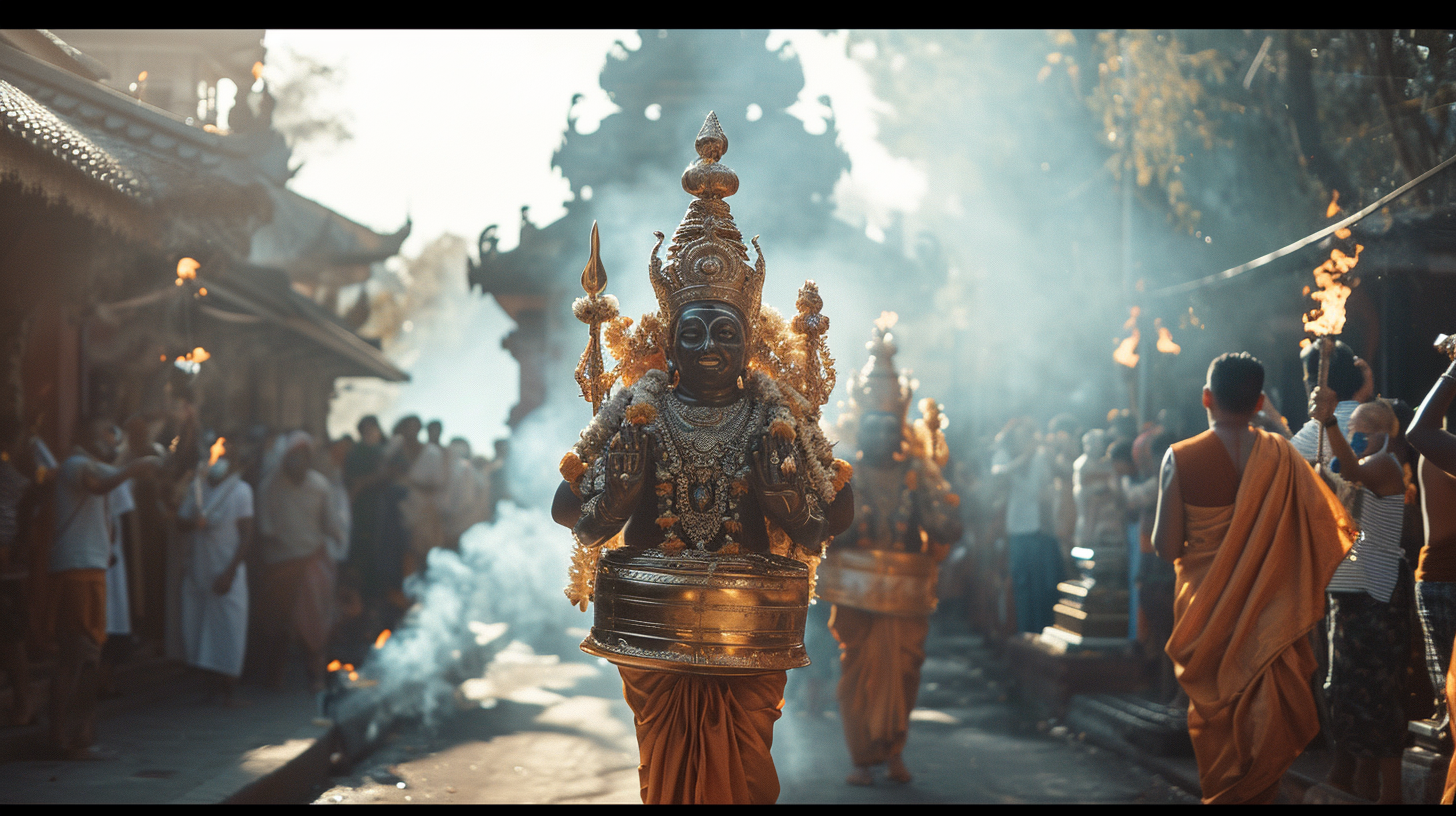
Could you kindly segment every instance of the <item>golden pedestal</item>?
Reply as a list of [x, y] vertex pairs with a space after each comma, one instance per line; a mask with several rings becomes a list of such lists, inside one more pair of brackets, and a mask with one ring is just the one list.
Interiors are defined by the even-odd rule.
[[928, 555], [882, 550], [846, 548], [832, 551], [818, 567], [816, 593], [821, 597], [833, 603], [878, 613], [907, 616], [927, 616], [933, 612], [937, 603], [936, 588], [939, 565]]
[[597, 568], [593, 628], [580, 647], [586, 652], [627, 667], [673, 672], [722, 675], [749, 674], [798, 668], [810, 664], [803, 642], [809, 598], [808, 568], [802, 563], [782, 556], [755, 554], [723, 555], [691, 550], [670, 554], [655, 549], [632, 553], [618, 550], [604, 553]]

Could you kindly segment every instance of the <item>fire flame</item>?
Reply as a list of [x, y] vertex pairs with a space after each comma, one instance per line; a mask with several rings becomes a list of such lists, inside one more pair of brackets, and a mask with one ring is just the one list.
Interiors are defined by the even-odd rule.
[[219, 437], [210, 447], [209, 467], [216, 464], [219, 459], [226, 453], [225, 444], [225, 437]]
[[376, 639], [374, 646], [377, 649], [382, 648], [386, 641], [387, 642], [391, 635], [391, 630], [385, 628]]
[[260, 79], [264, 69], [264, 64], [260, 61], [255, 61], [252, 67], [252, 75], [255, 80]]
[[1156, 319], [1155, 324], [1158, 334], [1158, 338], [1156, 347], [1159, 352], [1176, 355], [1181, 352], [1181, 346], [1174, 342], [1168, 329], [1162, 325], [1161, 319]]
[[148, 71], [144, 70], [139, 73], [137, 80], [139, 82], [145, 82], [148, 77]]
[[1353, 289], [1344, 281], [1348, 274], [1356, 265], [1363, 247], [1357, 243], [1353, 257], [1336, 248], [1331, 250], [1330, 258], [1313, 271], [1317, 288], [1308, 295], [1320, 305], [1304, 315], [1304, 330], [1315, 335], [1337, 335], [1341, 333], [1346, 320], [1345, 303]]
[[[1329, 259], [1313, 270], [1316, 288], [1304, 287], [1304, 294], [1320, 305], [1304, 314], [1303, 321], [1305, 331], [1316, 336], [1341, 334], [1346, 319], [1345, 304], [1352, 290], [1346, 279], [1357, 263], [1363, 246], [1356, 243], [1354, 255], [1348, 255], [1338, 247], [1331, 249]], [[1342, 209], [1338, 204], [1338, 190], [1332, 192], [1332, 198], [1326, 210], [1326, 218], [1334, 218]], [[1349, 229], [1336, 230], [1336, 236], [1342, 240], [1352, 235]]]
[[338, 671], [342, 666], [342, 662], [336, 659], [329, 663], [326, 668], [330, 672]]
[[177, 264], [175, 285], [180, 286], [187, 280], [195, 280], [197, 276], [197, 271], [200, 267], [200, 263], [191, 257], [182, 257]]
[[1136, 351], [1140, 338], [1140, 332], [1137, 326], [1137, 320], [1140, 313], [1140, 307], [1132, 306], [1129, 319], [1124, 323], [1124, 329], [1131, 330], [1131, 335], [1123, 339], [1113, 353], [1114, 361], [1129, 368], [1135, 368], [1139, 361], [1139, 356]]
[[197, 347], [185, 355], [181, 355], [176, 358], [176, 362], [185, 362], [200, 363], [210, 359], [211, 354], [202, 347]]

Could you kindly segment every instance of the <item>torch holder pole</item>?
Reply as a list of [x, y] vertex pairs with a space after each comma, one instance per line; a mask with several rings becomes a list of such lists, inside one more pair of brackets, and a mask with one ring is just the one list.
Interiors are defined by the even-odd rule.
[[[1334, 340], [1330, 335], [1321, 335], [1317, 340], [1319, 347], [1319, 360], [1317, 384], [1322, 389], [1328, 387], [1328, 379], [1330, 360], [1333, 354]], [[1316, 462], [1324, 465], [1327, 461], [1325, 452], [1326, 436], [1325, 426], [1321, 425], [1318, 429], [1317, 450]]]

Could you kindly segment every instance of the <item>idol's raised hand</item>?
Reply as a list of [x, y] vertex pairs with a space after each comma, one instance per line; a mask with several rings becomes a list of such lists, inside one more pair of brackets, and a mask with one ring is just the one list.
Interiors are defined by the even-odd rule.
[[643, 482], [652, 448], [651, 440], [638, 424], [627, 424], [613, 439], [608, 449], [606, 461], [606, 482], [603, 498], [602, 512], [613, 520], [626, 521], [639, 502]]
[[810, 507], [799, 480], [795, 477], [798, 467], [793, 442], [780, 439], [771, 433], [765, 433], [752, 451], [751, 483], [759, 495], [762, 507], [767, 516], [791, 533], [804, 527], [810, 519]]

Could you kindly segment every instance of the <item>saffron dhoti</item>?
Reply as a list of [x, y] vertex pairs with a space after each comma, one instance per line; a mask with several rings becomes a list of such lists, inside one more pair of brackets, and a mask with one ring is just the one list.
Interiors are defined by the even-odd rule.
[[841, 647], [841, 674], [837, 690], [843, 727], [852, 761], [856, 766], [867, 767], [882, 763], [902, 752], [908, 735], [910, 714], [915, 706], [929, 625], [928, 617], [884, 615], [836, 604], [831, 613], [830, 627]]
[[644, 804], [771, 804], [777, 800], [780, 785], [770, 752], [773, 725], [780, 718], [787, 675], [785, 671], [733, 676], [685, 674], [619, 667], [626, 701], [633, 710], [640, 755], [639, 776]]

